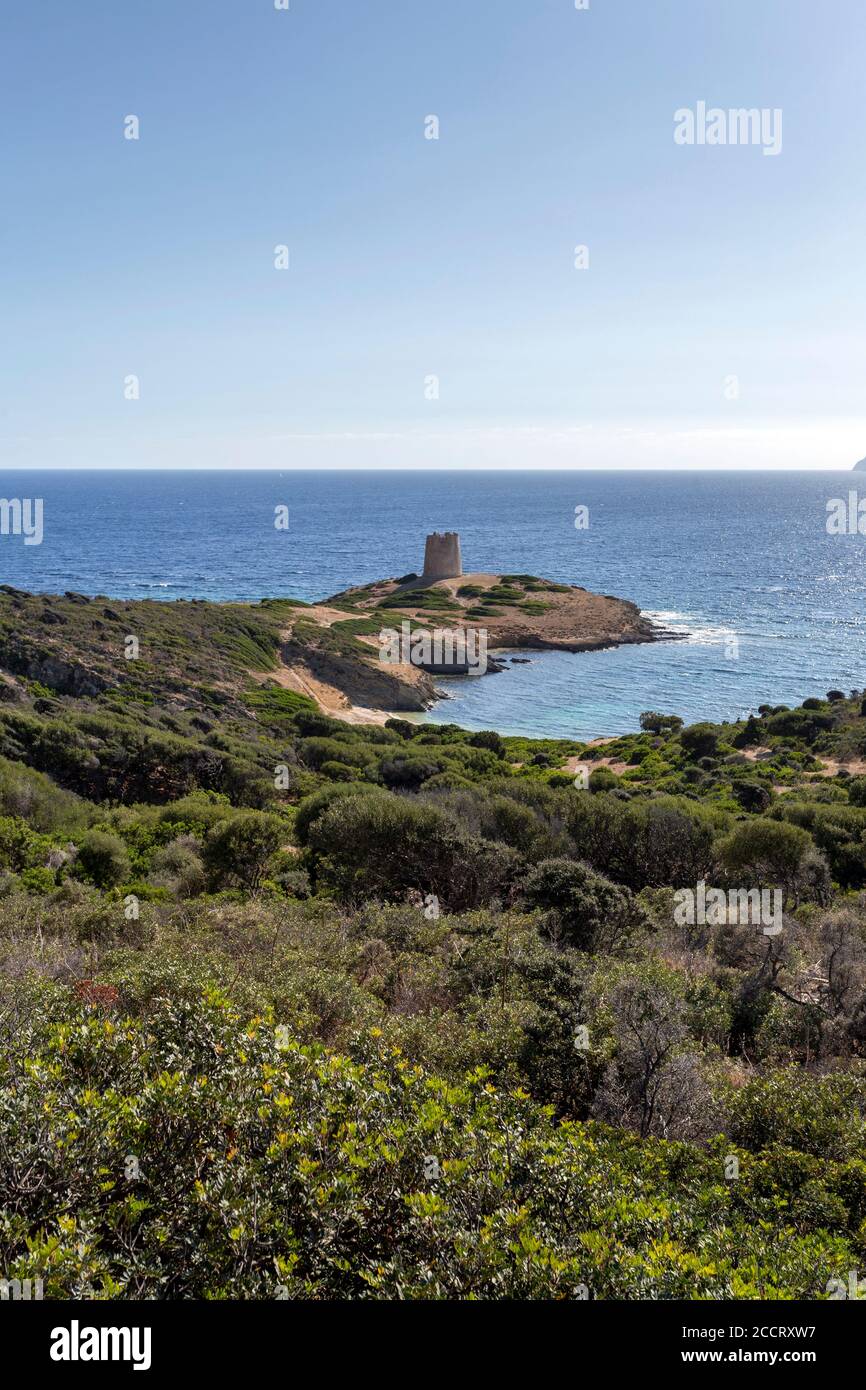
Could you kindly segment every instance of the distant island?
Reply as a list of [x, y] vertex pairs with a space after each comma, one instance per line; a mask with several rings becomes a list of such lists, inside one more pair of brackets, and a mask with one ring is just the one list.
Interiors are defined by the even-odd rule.
[[852, 471], [866, 471], [866, 457], [854, 464]]

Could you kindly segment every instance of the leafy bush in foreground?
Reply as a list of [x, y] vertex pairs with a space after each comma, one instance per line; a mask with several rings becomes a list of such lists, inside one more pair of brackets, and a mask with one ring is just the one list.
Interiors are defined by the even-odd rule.
[[598, 1126], [556, 1125], [522, 1093], [497, 1093], [480, 1070], [453, 1084], [426, 1073], [372, 1038], [362, 1063], [300, 1044], [265, 1017], [246, 1023], [215, 990], [196, 1000], [158, 1000], [144, 1020], [116, 1016], [106, 989], [78, 1004], [43, 986], [35, 994], [21, 988], [0, 1029], [0, 1151], [3, 1155], [5, 1201], [0, 1226], [0, 1261], [9, 1278], [43, 1277], [46, 1298], [593, 1298], [821, 1297], [828, 1279], [855, 1266], [856, 1237], [848, 1230], [864, 1196], [852, 1173], [801, 1156], [798, 1166], [743, 1155], [740, 1183], [724, 1182], [722, 1152], [702, 1153], [688, 1146], [634, 1141]]

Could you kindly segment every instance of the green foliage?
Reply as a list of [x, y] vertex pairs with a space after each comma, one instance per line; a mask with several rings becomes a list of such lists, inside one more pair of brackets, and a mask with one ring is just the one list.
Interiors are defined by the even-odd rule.
[[789, 1170], [745, 1166], [746, 1190], [721, 1180], [721, 1156], [651, 1141], [638, 1146], [599, 1126], [555, 1125], [522, 1094], [495, 1091], [482, 1068], [453, 1083], [426, 1073], [372, 1038], [363, 1062], [309, 1048], [265, 1017], [248, 1022], [212, 989], [199, 999], [157, 1001], [145, 1020], [107, 1014], [104, 1006], [73, 1005], [56, 992], [34, 996], [1, 1038], [0, 1080], [13, 1101], [0, 1112], [7, 1198], [0, 1226], [0, 1255], [9, 1277], [42, 1276], [47, 1298], [575, 1299], [590, 1291], [593, 1298], [821, 1297], [828, 1277], [856, 1264], [847, 1230], [862, 1193], [849, 1169], [814, 1176], [811, 1203], [798, 1202], [796, 1223], [784, 1219], [794, 1181]]
[[532, 616], [541, 616], [552, 609], [553, 605], [538, 601], [526, 600], [520, 606], [523, 613]]
[[94, 828], [83, 837], [78, 848], [77, 867], [84, 876], [101, 888], [109, 888], [121, 884], [129, 877], [131, 865], [126, 846], [118, 836]]
[[681, 746], [691, 758], [712, 757], [717, 753], [719, 742], [719, 732], [716, 726], [709, 723], [704, 722], [692, 725], [682, 730], [680, 737]]
[[590, 792], [608, 791], [619, 785], [619, 780], [609, 767], [603, 766], [594, 769], [590, 775], [588, 784]]
[[667, 715], [654, 711], [645, 711], [639, 715], [640, 729], [656, 734], [677, 733], [683, 726], [683, 720], [675, 715]]
[[735, 783], [732, 789], [735, 798], [744, 811], [760, 815], [768, 809], [772, 801], [772, 792], [758, 781], [743, 780]]
[[0, 762], [0, 814], [23, 818], [36, 830], [46, 832], [73, 832], [82, 828], [86, 822], [87, 807], [78, 797], [60, 788], [48, 777], [21, 763], [2, 758]]
[[507, 849], [466, 833], [438, 808], [396, 798], [346, 797], [337, 799], [310, 824], [307, 832], [320, 879], [346, 901], [402, 898], [409, 890], [436, 896], [449, 910], [457, 911], [483, 903], [506, 887], [516, 868], [513, 856]]
[[308, 844], [309, 830], [314, 821], [336, 800], [349, 796], [383, 794], [382, 789], [375, 784], [356, 782], [326, 786], [304, 799], [299, 805], [295, 819], [294, 831], [298, 844], [304, 846]]
[[495, 754], [497, 758], [504, 759], [506, 755], [506, 746], [500, 734], [491, 730], [484, 730], [471, 735], [468, 741], [471, 747], [487, 749]]
[[554, 939], [584, 952], [621, 952], [634, 935], [648, 926], [647, 916], [628, 889], [621, 888], [583, 864], [567, 859], [549, 859], [541, 862], [530, 875], [525, 890], [528, 906], [543, 909], [547, 914], [546, 929]]
[[747, 875], [754, 883], [778, 885], [790, 893], [795, 891], [800, 871], [813, 843], [807, 832], [797, 826], [770, 819], [757, 818], [738, 825], [719, 845], [720, 861], [730, 876]]
[[35, 896], [42, 896], [51, 892], [56, 886], [56, 875], [50, 868], [43, 866], [34, 866], [22, 870], [19, 877], [19, 881], [26, 892]]
[[443, 611], [460, 612], [463, 606], [445, 589], [439, 586], [431, 587], [416, 587], [398, 590], [388, 595], [377, 603], [377, 608], [388, 610], [399, 609], [406, 610]]
[[508, 605], [519, 604], [525, 596], [521, 590], [503, 583], [499, 583], [488, 588], [485, 592], [485, 597], [496, 603], [503, 603]]
[[284, 824], [278, 816], [251, 811], [220, 820], [209, 833], [204, 846], [204, 863], [216, 887], [234, 883], [251, 890], [257, 889], [266, 876], [270, 859], [279, 847], [285, 835]]
[[151, 858], [150, 882], [156, 887], [168, 889], [178, 898], [191, 898], [203, 893], [207, 885], [207, 876], [199, 842], [190, 836], [178, 836], [153, 854]]
[[264, 686], [244, 693], [244, 703], [255, 711], [260, 721], [268, 727], [280, 732], [295, 731], [295, 716], [302, 710], [314, 712], [317, 708], [313, 700], [306, 696], [280, 686]]
[[[863, 1073], [866, 1037], [866, 778], [846, 775], [866, 748], [861, 692], [762, 708], [744, 722], [683, 726], [678, 716], [646, 710], [639, 730], [601, 744], [517, 738], [392, 717], [384, 726], [346, 724], [267, 676], [279, 655], [358, 676], [360, 704], [380, 616], [367, 608], [383, 591], [371, 585], [334, 600], [347, 617], [326, 628], [289, 599], [253, 605], [155, 604], [0, 594], [0, 984], [0, 1149], [5, 1155], [0, 1264], [7, 1275], [43, 1274], [57, 1297], [273, 1297], [277, 1283], [302, 1297], [569, 1297], [584, 1282], [596, 1297], [821, 1296], [829, 1274], [863, 1262], [866, 1214]], [[785, 888], [785, 930], [776, 938], [732, 923], [679, 923], [673, 890], [706, 883]], [[507, 574], [490, 589], [466, 584], [458, 599], [526, 613], [568, 586]], [[385, 607], [429, 621], [460, 606], [445, 589], [426, 585], [392, 594]], [[588, 796], [565, 769], [575, 757], [593, 765]], [[123, 634], [140, 636], [142, 660], [122, 661]], [[740, 1181], [724, 1181], [724, 1157], [739, 1154]], [[128, 1154], [140, 1156], [142, 1182], [123, 1176]], [[440, 1161], [440, 1178], [424, 1178], [429, 1155]]]
[[834, 727], [834, 716], [830, 712], [819, 713], [805, 707], [801, 709], [786, 711], [775, 714], [766, 721], [766, 730], [769, 735], [779, 737], [795, 738], [810, 746], [814, 744], [822, 733]]
[[314, 769], [318, 769], [328, 760], [335, 761], [359, 768], [364, 768], [376, 760], [376, 753], [356, 740], [339, 738], [313, 736], [301, 740], [298, 746], [298, 755], [305, 764]]
[[663, 797], [645, 803], [623, 802], [607, 792], [596, 795], [576, 795], [568, 811], [568, 827], [577, 856], [613, 880], [636, 891], [644, 887], [693, 885], [707, 876], [714, 862], [713, 844], [718, 821], [710, 811], [687, 802]]
[[824, 805], [816, 801], [804, 802], [791, 799], [774, 808], [774, 814], [785, 822], [798, 827], [809, 835], [813, 846], [826, 858], [833, 878], [846, 888], [862, 887], [866, 881], [866, 809], [841, 803]]
[[383, 759], [379, 765], [379, 774], [385, 786], [391, 789], [415, 791], [447, 767], [447, 761], [431, 752], [425, 755], [422, 750], [406, 753], [398, 752]]
[[828, 1077], [809, 1076], [801, 1068], [789, 1067], [753, 1080], [731, 1096], [731, 1133], [734, 1141], [754, 1151], [780, 1146], [831, 1161], [866, 1158], [864, 1143], [864, 1121], [866, 1117], [866, 1078], [859, 1072], [840, 1072]]

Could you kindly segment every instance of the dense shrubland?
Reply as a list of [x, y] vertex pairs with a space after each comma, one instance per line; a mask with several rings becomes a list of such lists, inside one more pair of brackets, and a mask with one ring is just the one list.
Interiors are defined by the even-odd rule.
[[[208, 610], [188, 604], [192, 625], [154, 611], [171, 664], [116, 684], [94, 656], [87, 690], [65, 665], [52, 688], [8, 637], [0, 717], [0, 1174], [0, 1273], [43, 1276], [53, 1296], [576, 1297], [821, 1296], [829, 1279], [866, 1259], [866, 721], [860, 692], [762, 710], [739, 724], [685, 726], [673, 715], [647, 711], [637, 732], [603, 744], [509, 738], [393, 719], [383, 727], [347, 726], [264, 677], [280, 611], [226, 612], [182, 696], [183, 641], [199, 640]], [[725, 921], [678, 926], [673, 894], [700, 882], [780, 890], [785, 929], [777, 936]]]

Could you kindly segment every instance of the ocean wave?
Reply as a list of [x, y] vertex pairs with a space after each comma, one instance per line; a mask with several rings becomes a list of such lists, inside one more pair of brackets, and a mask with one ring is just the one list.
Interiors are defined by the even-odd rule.
[[690, 615], [671, 610], [644, 610], [644, 616], [676, 633], [681, 634], [688, 643], [704, 645], [720, 645], [732, 638], [740, 635], [733, 626], [716, 624]]

